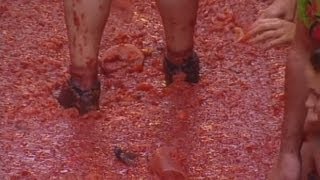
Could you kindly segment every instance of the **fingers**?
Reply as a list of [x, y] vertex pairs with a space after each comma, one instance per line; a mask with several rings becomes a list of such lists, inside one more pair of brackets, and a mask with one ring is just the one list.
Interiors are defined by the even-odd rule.
[[272, 30], [264, 32], [263, 33], [256, 36], [247, 42], [252, 43], [257, 43], [265, 41], [269, 39], [276, 38], [280, 36], [281, 36], [281, 32], [279, 31]]
[[294, 37], [295, 31], [295, 24], [284, 20], [276, 19], [270, 19], [266, 20], [260, 20], [253, 24], [257, 24], [254, 28], [249, 31], [245, 36], [245, 41], [249, 42], [250, 43], [257, 43], [266, 42], [264, 47], [267, 49], [272, 47], [278, 45], [290, 42], [292, 42]]
[[291, 41], [285, 37], [287, 36], [282, 36], [279, 38], [270, 40], [270, 41], [266, 43], [264, 47], [266, 48], [264, 49], [268, 49], [273, 47], [277, 45], [283, 44]]
[[281, 20], [277, 19], [258, 19], [257, 21], [253, 23], [249, 31], [245, 34], [246, 39], [250, 39], [250, 37], [252, 37], [256, 35], [265, 31], [271, 30], [275, 30], [280, 28], [282, 24], [283, 24]]
[[276, 18], [271, 18], [267, 19], [259, 19], [252, 24], [250, 29], [252, 29], [248, 32], [253, 32], [264, 31], [266, 30], [278, 28], [280, 25], [281, 27], [281, 20]]

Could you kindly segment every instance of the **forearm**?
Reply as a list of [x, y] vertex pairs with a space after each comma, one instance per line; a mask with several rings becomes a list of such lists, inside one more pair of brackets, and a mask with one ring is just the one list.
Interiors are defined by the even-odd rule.
[[285, 91], [286, 99], [285, 104], [285, 108], [284, 121], [282, 127], [282, 136], [281, 153], [284, 154], [288, 153], [295, 154], [299, 154], [302, 142], [303, 136], [303, 130], [307, 109], [306, 111], [305, 103], [308, 94], [308, 90], [304, 73], [304, 69], [306, 60], [305, 60], [309, 55], [305, 52], [298, 52], [297, 50], [293, 50], [290, 54], [287, 62], [286, 69]]
[[274, 3], [279, 4], [294, 5], [293, 4], [295, 5], [297, 2], [297, 0], [274, 0], [273, 4]]

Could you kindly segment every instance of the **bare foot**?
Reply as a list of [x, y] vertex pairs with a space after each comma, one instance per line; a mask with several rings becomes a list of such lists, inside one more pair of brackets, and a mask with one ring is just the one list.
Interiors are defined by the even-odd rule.
[[91, 111], [99, 109], [100, 86], [99, 82], [92, 88], [88, 90], [82, 90], [79, 88], [70, 80], [67, 84], [62, 87], [60, 92], [57, 98], [59, 104], [65, 108], [75, 108], [79, 111], [80, 115], [83, 115]]

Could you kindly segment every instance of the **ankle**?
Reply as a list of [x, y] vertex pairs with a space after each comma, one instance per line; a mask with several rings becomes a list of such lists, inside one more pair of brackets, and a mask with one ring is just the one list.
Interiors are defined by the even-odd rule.
[[89, 90], [95, 88], [99, 83], [99, 81], [97, 75], [90, 75], [82, 74], [81, 76], [78, 74], [71, 73], [71, 76], [70, 81], [71, 85], [83, 91]]
[[78, 67], [70, 66], [70, 76], [71, 74], [70, 82], [72, 85], [78, 88], [83, 91], [92, 89], [93, 88], [99, 83], [98, 76], [97, 67]]
[[80, 78], [76, 77], [71, 77], [70, 80], [71, 87], [72, 86], [82, 91], [86, 91], [94, 89], [99, 85], [99, 83], [98, 79], [94, 79], [85, 77]]
[[188, 58], [192, 57], [194, 52], [192, 48], [190, 49], [189, 49], [182, 51], [177, 52], [169, 50], [167, 50], [167, 52], [166, 56], [169, 61], [173, 64], [177, 65], [181, 65], [185, 63]]

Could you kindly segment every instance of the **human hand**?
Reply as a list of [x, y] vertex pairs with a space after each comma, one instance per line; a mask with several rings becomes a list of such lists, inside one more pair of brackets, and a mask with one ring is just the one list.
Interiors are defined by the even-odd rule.
[[269, 7], [261, 11], [260, 12], [260, 18], [264, 18], [262, 19], [269, 18], [280, 18], [289, 21], [293, 21], [295, 14], [296, 4], [296, 0], [275, 0]]
[[276, 18], [271, 18], [267, 19], [259, 19], [255, 22], [252, 25], [250, 29], [243, 38], [247, 40], [247, 42], [255, 44], [258, 43], [264, 43], [265, 48], [270, 48], [274, 46], [286, 43], [292, 42], [294, 38], [296, 28], [294, 23], [284, 20]]
[[279, 160], [272, 169], [270, 174], [268, 178], [270, 180], [296, 180], [300, 179], [300, 161], [298, 156], [293, 154], [288, 154], [290, 153], [281, 155]]

